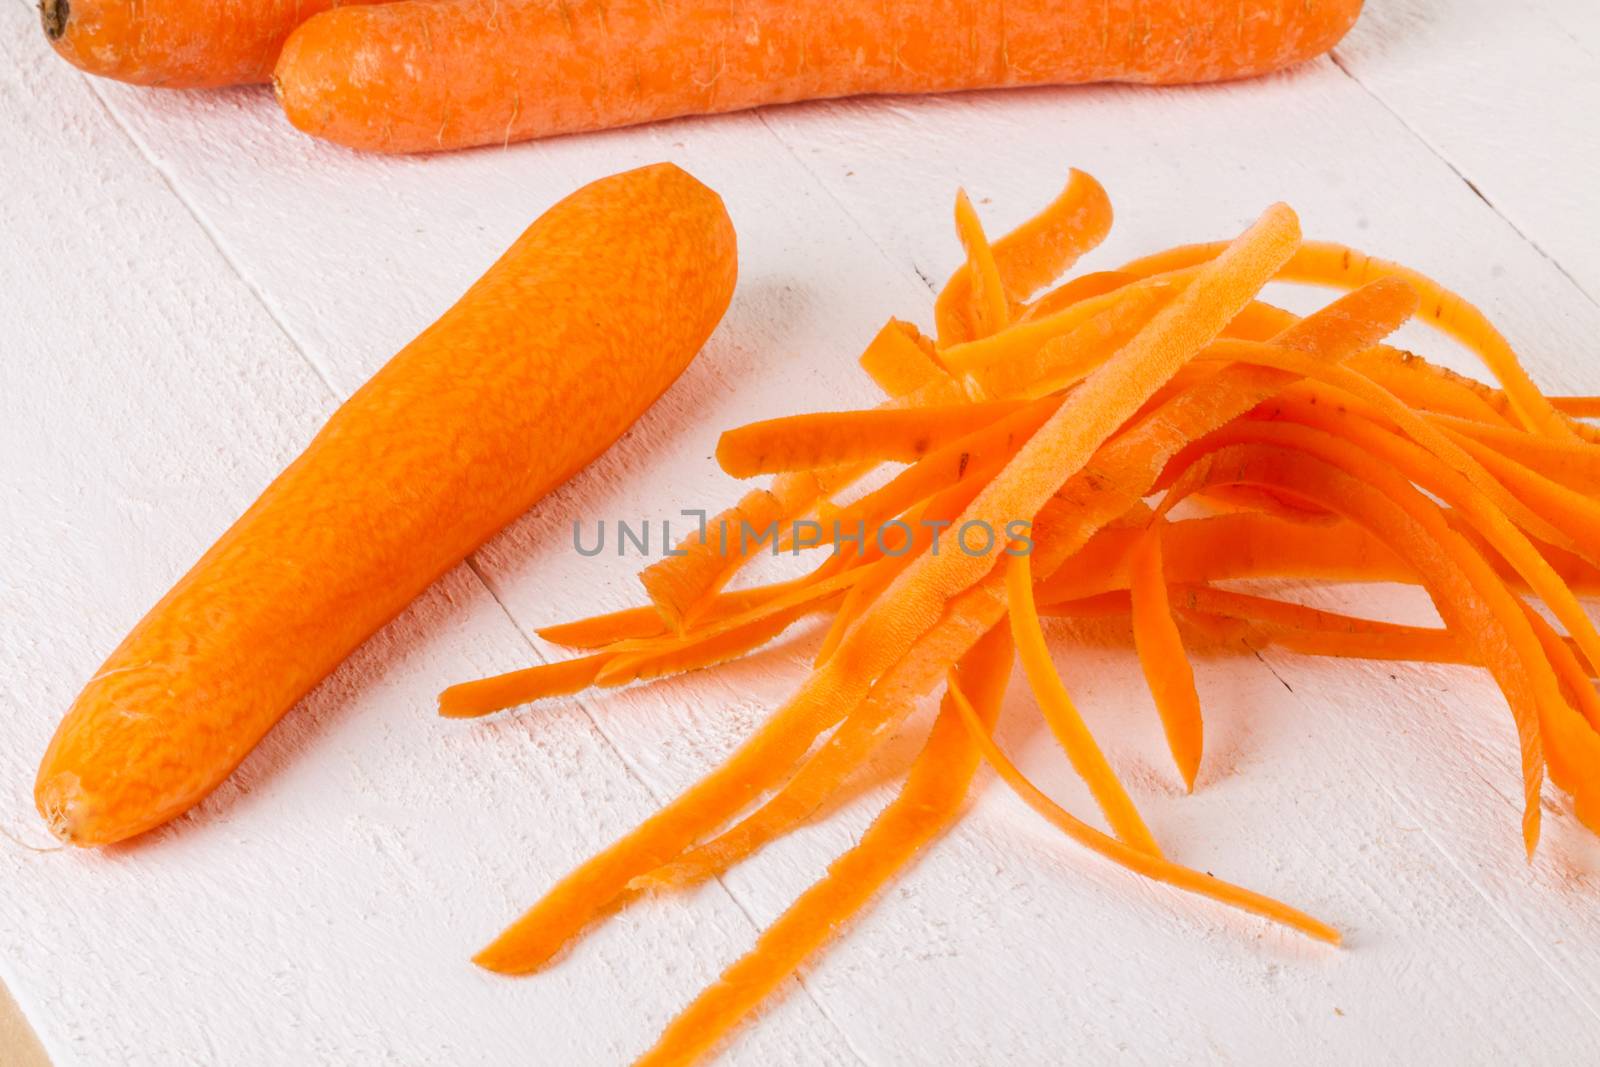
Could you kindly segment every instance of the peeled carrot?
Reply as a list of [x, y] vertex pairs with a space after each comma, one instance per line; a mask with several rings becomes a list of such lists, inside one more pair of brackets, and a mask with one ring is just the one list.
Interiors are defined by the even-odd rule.
[[189, 808], [214, 788], [289, 709], [366, 638], [475, 547], [607, 448], [675, 378], [700, 348], [730, 301], [736, 273], [735, 234], [718, 196], [683, 171], [665, 163], [602, 179], [574, 193], [541, 216], [464, 296], [345, 403], [306, 449], [135, 628], [91, 679], [61, 724], [39, 770], [35, 802], [56, 835], [76, 845], [103, 845], [149, 830]]
[[990, 5], [968, 0], [896, 0], [866, 5], [810, 0], [747, 0], [735, 9], [698, 0], [668, 6], [644, 0], [449, 0], [443, 3], [410, 0], [376, 7], [325, 12], [308, 21], [286, 42], [274, 76], [280, 101], [294, 126], [350, 147], [389, 152], [428, 151], [507, 142], [793, 101], [865, 94], [915, 94], [1017, 86], [1111, 81], [1168, 84], [1244, 78], [1277, 70], [1325, 53], [1355, 22], [1362, 0], [1189, 0], [1185, 4], [1109, 5], [1100, 0], [1016, 0]]
[[85, 72], [126, 82], [170, 88], [206, 88], [268, 81], [282, 45], [293, 29], [308, 17], [341, 4], [374, 3], [382, 0], [159, 0], [40, 0], [40, 18], [47, 38], [60, 56]]

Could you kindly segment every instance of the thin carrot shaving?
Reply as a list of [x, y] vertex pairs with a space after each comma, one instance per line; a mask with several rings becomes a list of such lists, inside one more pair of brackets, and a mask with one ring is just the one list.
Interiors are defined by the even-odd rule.
[[[1486, 493], [1416, 445], [1387, 433], [1353, 413], [1327, 402], [1317, 403], [1318, 392], [1311, 391], [1308, 400], [1288, 396], [1277, 401], [1273, 413], [1319, 429], [1356, 445], [1369, 454], [1386, 460], [1415, 483], [1436, 494], [1457, 509], [1569, 629], [1592, 665], [1600, 667], [1600, 636], [1566, 582]], [[1256, 427], [1247, 421], [1221, 432], [1236, 440], [1256, 432]], [[1326, 445], [1328, 438], [1300, 436], [1295, 439], [1300, 447], [1311, 451]], [[1334, 462], [1347, 451], [1320, 452]]]
[[966, 280], [969, 292], [966, 313], [975, 337], [988, 336], [1005, 328], [1010, 320], [1009, 303], [992, 248], [967, 194], [962, 189], [957, 195], [955, 206], [955, 220], [956, 230], [967, 256]]
[[987, 728], [957, 687], [952, 689], [955, 705], [983, 757], [1011, 789], [1033, 809], [1082, 846], [1135, 873], [1214, 900], [1286, 926], [1326, 943], [1337, 945], [1342, 941], [1337, 929], [1287, 905], [1127, 845], [1072, 816], [1036, 787], [999, 749]]
[[[965, 193], [954, 208], [964, 259], [934, 303], [937, 342], [892, 318], [863, 351], [860, 364], [889, 398], [876, 408], [775, 418], [728, 431], [717, 452], [727, 472], [776, 475], [644, 572], [650, 604], [542, 629], [541, 636], [587, 654], [445, 690], [440, 711], [457, 717], [703, 667], [748, 654], [817, 615], [822, 644], [805, 682], [727, 758], [650, 818], [568, 874], [475, 958], [506, 974], [537, 970], [592, 922], [646, 889], [680, 889], [718, 875], [827, 810], [946, 680], [946, 697], [900, 791], [862, 838], [666, 1030], [642, 1063], [686, 1063], [706, 1052], [955, 818], [980, 757], [1024, 800], [1079, 843], [1130, 870], [1337, 943], [1338, 932], [1298, 910], [1167, 861], [1069, 695], [1047, 645], [1041, 614], [1074, 620], [1061, 628], [1078, 642], [1133, 644], [1179, 772], [1192, 791], [1203, 757], [1204, 728], [1190, 655], [1251, 657], [1266, 649], [1316, 656], [1462, 664], [1486, 670], [1504, 695], [1517, 733], [1524, 844], [1531, 858], [1540, 830], [1543, 779], [1571, 796], [1578, 820], [1600, 833], [1600, 634], [1578, 597], [1600, 594], [1600, 426], [1600, 396], [1546, 397], [1534, 387], [1507, 341], [1476, 308], [1415, 271], [1334, 244], [1302, 242], [1294, 213], [1276, 205], [1233, 243], [1173, 247], [1117, 270], [1057, 278], [1108, 229], [1110, 203], [1094, 180], [1078, 173], [1042, 214], [992, 243]], [[1012, 657], [1019, 658], [1038, 712], [1105, 816], [1106, 834], [1061, 809], [1011, 765], [991, 735]], [[1325, 583], [1391, 582], [1421, 586], [1437, 608], [1443, 628], [1359, 617], [1217, 583], [1286, 578]], [[1486, 385], [1383, 342], [1415, 314], [1479, 354], [1501, 386]], [[722, 590], [769, 544], [775, 550], [832, 549], [809, 575], [732, 592]], [[1261, 299], [1273, 279], [1349, 290], [1304, 318]], [[905, 466], [851, 490], [886, 462]]]
[[1591, 498], [1600, 494], [1600, 447], [1586, 442], [1557, 442], [1520, 431], [1447, 415], [1433, 414], [1431, 420], [1464, 447], [1471, 448], [1462, 438], [1467, 438], [1489, 447], [1501, 455]]
[[1161, 550], [1161, 521], [1156, 521], [1136, 543], [1132, 554], [1131, 615], [1136, 646], [1142, 668], [1163, 725], [1170, 751], [1188, 792], [1193, 792], [1203, 749], [1203, 727], [1201, 707], [1191, 667], [1169, 603]]
[[1130, 289], [1123, 297], [1066, 333], [1049, 339], [1025, 357], [988, 362], [975, 367], [968, 376], [980, 394], [994, 397], [1041, 396], [1080, 382], [1121, 345], [1129, 341], [1172, 296], [1172, 290], [1146, 287]]
[[1026, 555], [1018, 554], [1007, 563], [1006, 585], [1013, 640], [1040, 712], [1080, 778], [1085, 782], [1116, 836], [1129, 846], [1157, 857], [1162, 853], [1132, 801], [1102, 753], [1068, 693], [1052, 661], [1033, 599], [1031, 569]]
[[861, 461], [913, 463], [933, 450], [1018, 412], [1025, 404], [1019, 400], [987, 403], [820, 413], [785, 417], [748, 424], [725, 432], [718, 441], [717, 462], [732, 477], [745, 478], [764, 473], [811, 469]]
[[[805, 760], [788, 783], [760, 806], [721, 835], [685, 853], [678, 859], [633, 881], [631, 888], [683, 888], [713, 876], [747, 857], [807, 819], [879, 750], [914, 710], [916, 697], [937, 683], [940, 656], [976, 657], [979, 662], [1003, 657], [988, 669], [1008, 677], [1013, 645], [1006, 627], [991, 627], [987, 635], [977, 628], [981, 623], [968, 628], [953, 627], [956, 644], [947, 643], [937, 631], [925, 636], [908, 656], [888, 672], [820, 747]], [[971, 645], [965, 653], [953, 652], [959, 643]]]
[[[670, 1023], [653, 1048], [636, 1062], [642, 1065], [683, 1064], [701, 1056], [806, 959], [824, 945], [897, 873], [956, 819], [978, 764], [978, 748], [962, 717], [969, 714], [982, 730], [996, 719], [1009, 672], [1010, 649], [1002, 630], [976, 645], [950, 674], [950, 689], [925, 745], [912, 766], [902, 789], [866, 830], [858, 844], [832, 863], [826, 876], [809, 889], [761, 935], [754, 949], [731, 967]], [[956, 686], [963, 683], [974, 692], [977, 709], [962, 696], [963, 709], [955, 710]]]
[[816, 656], [817, 665], [830, 657], [849, 628], [860, 615], [924, 549], [930, 547], [934, 539], [949, 528], [949, 523], [970, 503], [987, 478], [973, 478], [956, 484], [933, 497], [921, 508], [909, 513], [910, 522], [886, 527], [884, 537], [892, 539], [883, 552], [887, 559], [867, 573], [848, 590]]
[[889, 397], [894, 398], [910, 394], [941, 378], [946, 373], [935, 357], [933, 345], [911, 323], [891, 318], [874, 337], [860, 357], [860, 366]]
[[1558, 396], [1549, 398], [1552, 405], [1559, 413], [1575, 418], [1600, 418], [1600, 396]]
[[1044, 294], [1025, 306], [1017, 317], [1017, 322], [1026, 322], [1051, 315], [1084, 300], [1104, 295], [1139, 280], [1136, 276], [1114, 271], [1101, 271], [1075, 277]]
[[[668, 632], [660, 613], [653, 605], [644, 605], [541, 628], [535, 632], [544, 640], [575, 649], [600, 648], [623, 640], [664, 636]], [[719, 594], [714, 601], [700, 616], [700, 622], [706, 623], [744, 612], [775, 597], [798, 588], [815, 577], [807, 576]]]
[[[1450, 335], [1477, 353], [1504, 389], [1509, 404], [1523, 426], [1559, 440], [1573, 437], [1572, 429], [1530, 379], [1509, 343], [1477, 307], [1418, 271], [1335, 243], [1306, 241], [1280, 273], [1284, 280], [1348, 288], [1358, 287], [1378, 278], [1391, 277], [1406, 281], [1418, 294], [1423, 304], [1422, 320]], [[1161, 273], [1205, 262], [1221, 251], [1223, 244], [1183, 246], [1124, 265], [1121, 270], [1137, 274]]]
[[[1101, 185], [1088, 174], [1074, 169], [1061, 193], [1044, 210], [994, 242], [992, 252], [1002, 291], [1013, 304], [1024, 301], [1070, 268], [1079, 257], [1099, 244], [1108, 234], [1113, 216], [1110, 201]], [[957, 270], [940, 293], [934, 308], [940, 346], [946, 346], [975, 337], [975, 324], [970, 316], [972, 283], [968, 267]]]
[[1600, 699], [1591, 680], [1595, 673], [1593, 668], [1586, 669], [1568, 640], [1564, 638], [1531, 606], [1523, 603], [1525, 613], [1561, 684], [1562, 690], [1593, 729], [1600, 730]]
[[453, 718], [477, 717], [540, 699], [577, 693], [593, 685], [601, 670], [612, 658], [611, 653], [597, 653], [588, 656], [536, 666], [451, 686], [440, 693], [438, 710], [442, 716]]
[[998, 364], [1017, 359], [1027, 359], [1041, 346], [1055, 339], [1066, 337], [1092, 319], [1120, 303], [1143, 299], [1151, 293], [1170, 301], [1199, 275], [1201, 267], [1195, 266], [1142, 279], [1132, 284], [1074, 302], [1049, 315], [1018, 322], [1010, 328], [987, 337], [977, 337], [939, 350], [941, 362], [954, 374], [977, 378]]
[[642, 570], [640, 577], [647, 593], [671, 629], [682, 630], [691, 620], [691, 608], [717, 592], [732, 573], [728, 560], [744, 560], [776, 536], [785, 509], [779, 498], [767, 490], [756, 490], [746, 494], [736, 506], [715, 516], [680, 542], [667, 558]]
[[831, 590], [801, 604], [787, 606], [735, 626], [719, 629], [702, 637], [663, 647], [616, 653], [597, 675], [595, 684], [606, 687], [617, 687], [636, 681], [660, 678], [717, 665], [747, 654], [773, 641], [806, 615], [823, 610], [842, 595], [839, 590]]

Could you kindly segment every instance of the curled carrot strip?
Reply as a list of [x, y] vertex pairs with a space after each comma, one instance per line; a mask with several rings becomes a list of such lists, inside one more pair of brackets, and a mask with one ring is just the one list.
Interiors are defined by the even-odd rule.
[[966, 277], [968, 285], [967, 316], [976, 337], [988, 336], [1005, 328], [1010, 322], [1010, 307], [993, 250], [967, 194], [963, 189], [957, 193], [955, 209], [956, 230], [967, 255]]
[[594, 684], [599, 673], [613, 657], [610, 653], [602, 652], [583, 657], [532, 667], [448, 687], [439, 695], [439, 713], [446, 718], [464, 718], [477, 717], [540, 699], [580, 692]]
[[1209, 898], [1291, 928], [1326, 943], [1338, 945], [1342, 939], [1337, 929], [1285, 904], [1142, 851], [1101, 832], [1068, 813], [1030, 782], [997, 746], [988, 730], [957, 688], [952, 690], [956, 707], [985, 760], [1021, 799], [1078, 844], [1139, 875]]
[[889, 397], [895, 398], [911, 394], [944, 376], [944, 370], [935, 357], [932, 342], [923, 337], [913, 324], [891, 318], [868, 345], [859, 359], [860, 366]]
[[730, 561], [743, 561], [775, 537], [786, 510], [781, 500], [768, 490], [756, 490], [746, 494], [736, 506], [715, 516], [700, 529], [680, 541], [672, 554], [639, 573], [645, 590], [669, 626], [680, 631], [691, 621], [692, 608], [714, 595], [737, 568]]
[[1132, 557], [1131, 615], [1138, 656], [1165, 732], [1171, 754], [1188, 791], [1192, 793], [1203, 750], [1203, 725], [1201, 707], [1192, 670], [1171, 610], [1161, 554], [1161, 521], [1157, 521], [1136, 541]]
[[[1011, 301], [1023, 301], [1064, 273], [1081, 255], [1098, 245], [1109, 232], [1112, 216], [1110, 200], [1102, 186], [1087, 173], [1074, 169], [1061, 193], [1042, 212], [994, 242], [992, 252], [1003, 291]], [[955, 272], [935, 301], [935, 317], [940, 346], [947, 346], [976, 336], [971, 318], [971, 274], [965, 266]]]
[[1116, 836], [1130, 847], [1157, 857], [1162, 853], [1080, 715], [1051, 660], [1032, 595], [1032, 579], [1028, 556], [1019, 553], [1006, 564], [1006, 586], [1013, 640], [1040, 711], [1079, 776], [1085, 782]]
[[1448, 415], [1434, 414], [1431, 420], [1464, 447], [1471, 448], [1463, 438], [1468, 438], [1492, 449], [1501, 455], [1589, 497], [1600, 496], [1600, 447], [1587, 442], [1570, 443], [1558, 442], [1521, 431]]
[[[1504, 388], [1506, 399], [1523, 426], [1559, 440], [1573, 438], [1572, 429], [1530, 379], [1509, 343], [1476, 306], [1418, 271], [1335, 243], [1305, 241], [1279, 274], [1282, 279], [1351, 289], [1388, 276], [1406, 281], [1420, 294], [1423, 306], [1423, 319], [1475, 351]], [[1182, 246], [1123, 265], [1122, 271], [1143, 275], [1170, 271], [1205, 262], [1221, 251], [1222, 244]]]
[[[951, 674], [951, 690], [927, 740], [897, 797], [876, 817], [857, 845], [832, 863], [825, 877], [811, 887], [762, 934], [753, 950], [733, 965], [670, 1023], [651, 1049], [636, 1062], [641, 1065], [681, 1064], [697, 1059], [797, 968], [801, 962], [821, 948], [904, 866], [953, 822], [967, 793], [978, 762], [978, 750], [961, 715], [973, 715], [973, 722], [992, 724], [998, 712], [1009, 670], [1010, 648], [1001, 629], [975, 646]], [[977, 709], [967, 702], [962, 712], [952, 706], [958, 679], [974, 691]]]
[[986, 403], [819, 413], [784, 417], [748, 424], [722, 433], [717, 449], [718, 464], [731, 476], [744, 479], [758, 474], [818, 468], [858, 462], [914, 462], [936, 449], [976, 432], [1025, 407], [1022, 401], [1002, 401]]

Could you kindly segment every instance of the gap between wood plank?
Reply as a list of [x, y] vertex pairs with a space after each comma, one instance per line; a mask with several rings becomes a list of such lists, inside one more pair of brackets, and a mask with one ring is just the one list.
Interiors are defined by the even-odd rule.
[[[96, 78], [82, 74], [94, 97], [114, 124], [197, 224], [212, 246], [323, 385], [336, 405], [344, 400], [325, 368], [314, 359], [261, 289], [254, 283], [227, 249], [225, 243], [103, 93]], [[660, 796], [607, 732], [586, 700], [574, 699], [593, 731], [616, 758], [624, 771], [659, 807], [671, 799]], [[484, 592], [494, 601], [534, 660], [541, 664], [549, 663], [478, 563], [474, 552], [463, 561]], [[871, 1067], [871, 1061], [858, 1049], [845, 1028], [835, 1018], [797, 970], [793, 977], [800, 989], [837, 1034], [841, 1042], [862, 1067]], [[745, 919], [757, 937], [763, 930], [746, 903], [727, 885], [721, 873], [713, 878], [728, 900]]]
[[1361, 80], [1336, 49], [1327, 54], [1336, 68], [1388, 114], [1410, 135], [1453, 174], [1527, 245], [1571, 283], [1575, 291], [1592, 306], [1600, 307], [1600, 298], [1590, 292], [1573, 274], [1509, 217], [1453, 162], [1381, 95]]

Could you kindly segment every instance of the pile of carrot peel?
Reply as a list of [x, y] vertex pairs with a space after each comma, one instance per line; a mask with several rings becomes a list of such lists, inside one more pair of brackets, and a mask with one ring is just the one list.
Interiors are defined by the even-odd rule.
[[[1570, 796], [1577, 819], [1600, 831], [1600, 638], [1578, 598], [1600, 591], [1600, 432], [1580, 420], [1600, 412], [1595, 397], [1548, 398], [1533, 385], [1508, 342], [1476, 307], [1413, 270], [1334, 244], [1303, 240], [1293, 211], [1276, 204], [1232, 242], [1178, 247], [1105, 271], [1058, 280], [1110, 230], [1110, 200], [1096, 181], [1078, 171], [1039, 216], [992, 242], [964, 193], [954, 215], [965, 258], [934, 302], [935, 334], [892, 319], [869, 344], [860, 363], [887, 396], [878, 408], [771, 419], [725, 433], [717, 460], [736, 477], [774, 476], [642, 573], [649, 605], [543, 629], [543, 638], [581, 651], [576, 658], [452, 687], [440, 696], [443, 714], [468, 718], [532, 701], [698, 669], [747, 654], [810, 616], [828, 620], [813, 673], [725, 762], [643, 824], [567, 876], [475, 959], [506, 974], [532, 972], [632, 890], [684, 888], [715, 876], [813, 816], [943, 684], [943, 698], [899, 792], [849, 851], [671, 1024], [640, 1063], [686, 1063], [702, 1056], [958, 816], [980, 762], [1077, 844], [1137, 873], [1337, 944], [1338, 931], [1293, 907], [1167, 860], [1076, 707], [1047, 647], [1041, 616], [1126, 617], [1178, 775], [1192, 791], [1204, 754], [1204, 723], [1188, 652], [1199, 644], [1250, 651], [1272, 646], [1311, 655], [1471, 664], [1487, 670], [1506, 698], [1520, 743], [1524, 842], [1530, 858], [1538, 841], [1543, 778]], [[1098, 805], [1107, 833], [1061, 808], [1011, 763], [990, 733], [1017, 659], [1042, 718]], [[1276, 578], [1420, 585], [1445, 625], [1426, 628], [1323, 611], [1231, 583]], [[1413, 315], [1477, 353], [1496, 381], [1489, 386], [1382, 343]], [[772, 547], [815, 554], [817, 565], [801, 578], [729, 590], [742, 568]], [[1271, 280], [1330, 287], [1345, 293], [1304, 318], [1259, 299]], [[887, 463], [900, 468], [867, 493], [852, 489]]]

